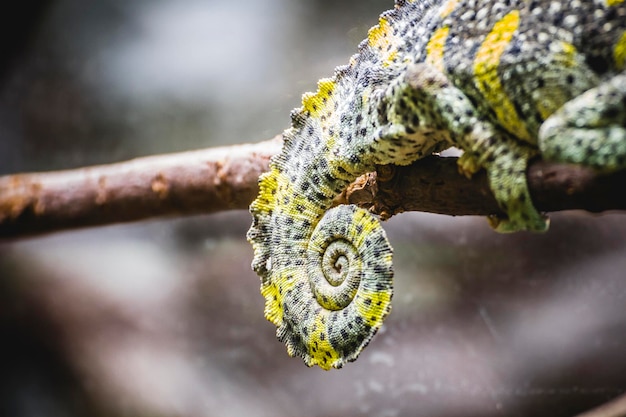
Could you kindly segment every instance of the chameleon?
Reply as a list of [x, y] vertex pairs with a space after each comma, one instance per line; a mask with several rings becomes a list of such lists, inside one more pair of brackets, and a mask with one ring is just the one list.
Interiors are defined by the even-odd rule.
[[333, 198], [358, 176], [375, 170], [377, 165], [405, 165], [453, 146], [462, 149], [458, 171], [469, 176], [484, 168], [492, 191], [505, 216], [489, 218], [496, 232], [546, 231], [549, 219], [534, 208], [524, 175], [529, 160], [538, 155], [548, 160], [587, 165], [605, 173], [626, 168], [626, 0], [396, 0], [394, 8], [383, 13], [347, 65], [336, 68], [333, 76], [319, 80], [316, 92], [303, 94], [301, 107], [291, 112], [291, 125], [284, 133], [282, 151], [270, 160], [270, 170], [260, 176], [258, 198], [249, 206], [253, 220], [247, 236], [254, 249], [253, 270], [260, 276], [266, 318], [277, 326], [277, 338], [286, 344], [288, 355], [301, 357], [306, 365], [329, 370], [355, 360], [383, 324], [390, 311], [393, 288], [392, 249], [378, 219], [367, 210], [350, 205], [333, 205]]

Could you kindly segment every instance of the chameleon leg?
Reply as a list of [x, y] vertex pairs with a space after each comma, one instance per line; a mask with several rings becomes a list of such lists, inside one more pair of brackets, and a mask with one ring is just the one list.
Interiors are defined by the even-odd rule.
[[466, 139], [467, 143], [471, 147], [458, 159], [459, 171], [469, 177], [482, 167], [486, 170], [491, 190], [503, 211], [508, 215], [504, 217], [493, 215], [488, 217], [490, 225], [498, 232], [505, 233], [525, 230], [540, 232], [547, 230], [549, 223], [548, 218], [538, 212], [534, 207], [527, 187], [526, 172], [528, 160], [538, 152], [534, 149], [515, 140], [502, 135], [502, 137], [493, 136], [486, 143], [498, 143], [491, 149], [480, 149], [485, 146], [480, 138], [481, 134], [469, 135]]
[[595, 87], [568, 102], [544, 122], [539, 131], [539, 146], [544, 159], [585, 165], [606, 171], [612, 171], [626, 167], [626, 73], [622, 73]]
[[530, 146], [514, 138], [510, 134], [484, 119], [475, 108], [469, 98], [449, 81], [445, 75], [429, 64], [415, 64], [407, 73], [408, 95], [412, 96], [414, 110], [420, 125], [410, 127], [418, 132], [438, 129], [442, 131], [465, 151], [459, 162], [459, 170], [469, 177], [481, 168], [486, 169], [491, 189], [497, 201], [508, 217], [504, 218], [491, 217], [489, 222], [498, 232], [511, 232], [520, 230], [545, 231], [548, 225], [547, 218], [536, 211], [532, 203], [526, 183], [526, 169], [528, 160], [538, 152]]
[[500, 146], [495, 150], [491, 161], [485, 163], [490, 187], [501, 207], [507, 214], [507, 219], [494, 215], [488, 217], [491, 226], [497, 231], [502, 233], [526, 230], [537, 232], [542, 232], [547, 230], [549, 223], [548, 218], [538, 212], [534, 207], [527, 186], [526, 175], [527, 161], [537, 152], [529, 147], [514, 142], [506, 146]]

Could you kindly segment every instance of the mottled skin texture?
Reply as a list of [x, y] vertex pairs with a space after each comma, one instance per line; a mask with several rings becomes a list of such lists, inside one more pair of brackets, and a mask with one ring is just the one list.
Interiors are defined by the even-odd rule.
[[525, 172], [528, 159], [540, 153], [547, 159], [584, 164], [608, 171], [626, 167], [626, 5], [623, 0], [474, 0], [404, 0], [383, 15], [347, 65], [337, 69], [333, 78], [320, 80], [317, 92], [303, 95], [302, 107], [292, 113], [292, 127], [285, 132], [283, 151], [271, 161], [271, 170], [260, 178], [260, 195], [250, 207], [254, 220], [248, 236], [255, 250], [253, 268], [262, 278], [261, 292], [266, 298], [265, 316], [276, 325], [278, 338], [285, 343], [289, 354], [302, 357], [307, 365], [330, 369], [355, 359], [381, 325], [390, 310], [392, 291], [392, 250], [376, 218], [364, 210], [349, 205], [331, 208], [332, 200], [350, 181], [381, 164], [404, 165], [453, 145], [464, 150], [458, 166], [466, 176], [485, 168], [493, 192], [507, 217], [490, 219], [497, 231], [546, 230], [548, 220], [534, 208], [526, 186]]

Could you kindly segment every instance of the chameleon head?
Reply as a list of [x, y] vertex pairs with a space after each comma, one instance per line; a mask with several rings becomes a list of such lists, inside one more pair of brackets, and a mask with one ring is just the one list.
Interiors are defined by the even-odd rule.
[[[266, 298], [266, 316], [278, 326], [277, 337], [286, 344], [289, 355], [302, 357], [308, 366], [317, 365], [324, 369], [340, 368], [347, 362], [355, 360], [381, 326], [390, 309], [392, 294], [392, 251], [384, 232], [377, 219], [367, 211], [353, 206], [338, 206], [326, 212], [312, 233], [307, 250], [306, 268], [291, 272], [288, 281], [273, 280], [262, 284], [262, 292]], [[272, 269], [281, 268], [273, 264]]]

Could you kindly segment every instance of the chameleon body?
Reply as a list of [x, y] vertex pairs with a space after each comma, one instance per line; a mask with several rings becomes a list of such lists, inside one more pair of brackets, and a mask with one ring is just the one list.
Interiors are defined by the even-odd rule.
[[254, 248], [253, 269], [261, 276], [261, 291], [266, 300], [265, 316], [277, 326], [277, 337], [286, 344], [289, 355], [302, 357], [308, 366], [318, 365], [324, 369], [337, 368], [356, 358], [389, 314], [392, 294], [392, 250], [376, 218], [365, 210], [351, 206], [332, 207], [333, 198], [358, 176], [384, 164], [404, 165], [453, 145], [465, 151], [458, 164], [461, 171], [469, 176], [481, 168], [487, 170], [490, 186], [507, 217], [490, 219], [497, 231], [546, 230], [548, 220], [533, 207], [524, 176], [528, 159], [539, 154], [547, 159], [584, 164], [608, 171], [626, 167], [626, 3], [622, 0], [396, 0], [395, 8], [382, 14], [347, 66], [337, 68], [332, 78], [319, 80], [317, 92], [303, 95], [302, 107], [291, 112], [292, 126], [285, 132], [282, 152], [271, 160], [270, 171], [260, 178], [260, 194], [251, 206], [253, 223], [247, 235]]

